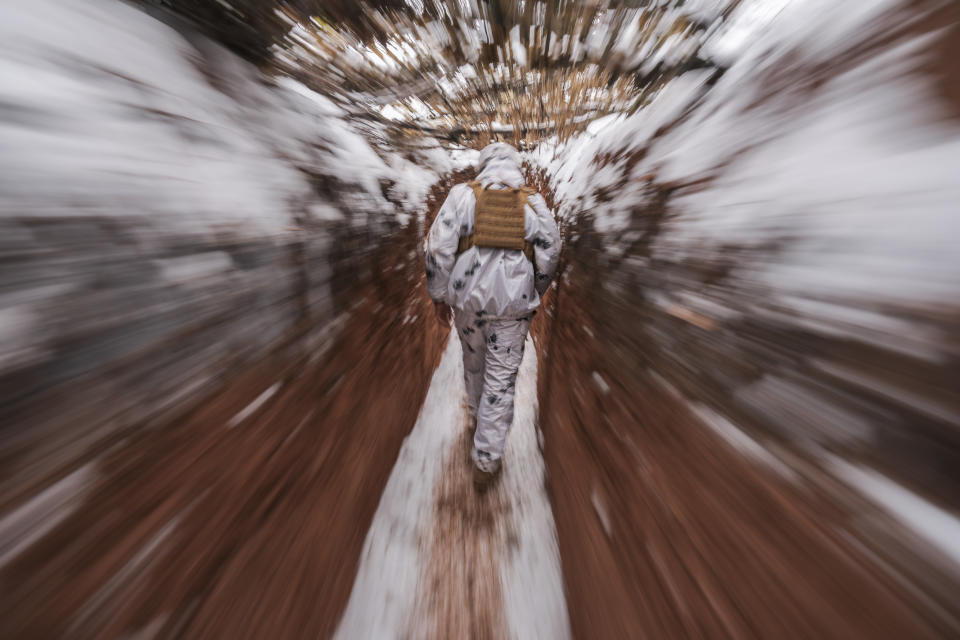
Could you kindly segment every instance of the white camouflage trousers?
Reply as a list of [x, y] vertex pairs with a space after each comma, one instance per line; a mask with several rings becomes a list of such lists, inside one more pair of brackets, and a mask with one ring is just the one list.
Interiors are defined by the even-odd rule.
[[503, 453], [508, 433], [513, 421], [516, 380], [524, 349], [524, 345], [529, 328], [530, 318], [518, 319], [494, 318], [455, 310], [454, 323], [462, 345], [465, 382], [468, 406], [477, 423], [474, 445], [474, 450], [488, 452], [493, 459], [499, 459]]

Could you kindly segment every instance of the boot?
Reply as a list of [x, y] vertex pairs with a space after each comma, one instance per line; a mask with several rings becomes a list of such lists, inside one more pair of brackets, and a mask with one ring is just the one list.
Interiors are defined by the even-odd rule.
[[496, 482], [499, 478], [502, 470], [501, 460], [492, 458], [491, 454], [487, 452], [475, 449], [473, 457], [474, 464], [473, 469], [473, 480], [475, 488], [479, 494], [486, 493]]

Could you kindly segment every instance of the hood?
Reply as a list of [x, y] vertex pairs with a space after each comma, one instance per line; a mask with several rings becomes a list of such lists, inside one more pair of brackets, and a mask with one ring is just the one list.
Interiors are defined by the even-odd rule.
[[481, 151], [479, 161], [480, 172], [476, 180], [485, 186], [500, 183], [510, 187], [520, 187], [524, 185], [524, 179], [521, 169], [521, 154], [513, 147], [507, 143], [497, 142], [487, 146]]

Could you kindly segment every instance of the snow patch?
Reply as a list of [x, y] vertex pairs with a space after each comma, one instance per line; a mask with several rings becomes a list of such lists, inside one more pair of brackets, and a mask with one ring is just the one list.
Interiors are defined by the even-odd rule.
[[609, 537], [612, 531], [608, 512], [604, 501], [600, 494], [595, 487], [591, 492], [591, 502], [597, 515], [600, 520], [606, 534]]
[[836, 457], [828, 455], [827, 462], [837, 476], [875, 502], [909, 528], [938, 548], [952, 560], [956, 567], [960, 569], [960, 517], [929, 502], [923, 498], [874, 470], [854, 465]]
[[593, 382], [600, 392], [604, 395], [609, 394], [610, 390], [610, 386], [605, 380], [598, 372], [594, 371], [592, 374], [592, 378]]
[[260, 394], [257, 398], [234, 416], [230, 420], [227, 424], [227, 428], [233, 428], [241, 423], [258, 409], [278, 391], [281, 386], [282, 382], [276, 382], [271, 386]]
[[37, 541], [72, 514], [80, 505], [80, 499], [95, 479], [95, 462], [90, 462], [67, 475], [0, 519], [0, 567], [2, 567]]
[[704, 405], [698, 402], [690, 402], [689, 406], [701, 421], [735, 449], [788, 479], [796, 480], [797, 476], [789, 467], [765, 447], [723, 416]]

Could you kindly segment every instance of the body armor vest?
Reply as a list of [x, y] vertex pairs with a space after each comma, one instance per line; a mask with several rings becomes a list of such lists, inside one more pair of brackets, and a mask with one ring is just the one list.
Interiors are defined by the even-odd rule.
[[527, 187], [498, 190], [484, 188], [478, 181], [468, 183], [475, 195], [474, 233], [460, 238], [457, 255], [474, 246], [479, 247], [508, 249], [522, 251], [530, 261], [534, 262], [534, 246], [525, 240], [525, 210], [529, 196], [537, 192]]

